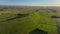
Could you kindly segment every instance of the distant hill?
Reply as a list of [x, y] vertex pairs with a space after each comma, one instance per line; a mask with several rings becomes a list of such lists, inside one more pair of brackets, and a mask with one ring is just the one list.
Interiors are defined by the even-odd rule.
[[17, 8], [15, 9], [27, 8], [38, 9], [51, 9], [56, 10], [60, 10], [60, 7], [56, 6], [17, 6], [5, 5], [0, 5], [0, 9], [7, 9], [10, 8], [10, 9], [14, 8], [12, 9]]

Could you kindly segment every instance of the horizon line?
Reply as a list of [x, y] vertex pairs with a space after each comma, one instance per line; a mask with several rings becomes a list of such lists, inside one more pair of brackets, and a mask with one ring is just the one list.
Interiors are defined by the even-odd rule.
[[10, 5], [4, 4], [0, 4], [1, 7], [1, 5], [8, 6], [55, 6], [59, 7], [60, 5]]

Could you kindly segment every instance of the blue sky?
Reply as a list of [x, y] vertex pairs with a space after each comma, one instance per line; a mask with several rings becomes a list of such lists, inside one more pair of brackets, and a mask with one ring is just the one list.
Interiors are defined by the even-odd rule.
[[0, 0], [0, 5], [21, 5], [34, 6], [60, 6], [60, 0]]

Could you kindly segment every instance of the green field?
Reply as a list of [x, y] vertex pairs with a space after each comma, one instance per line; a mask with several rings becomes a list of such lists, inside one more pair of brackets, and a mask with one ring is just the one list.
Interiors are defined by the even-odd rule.
[[[0, 11], [0, 34], [30, 34], [28, 33], [34, 30], [37, 28], [40, 30], [42, 30], [48, 32], [48, 34], [59, 34], [57, 32], [56, 21], [50, 17], [53, 15], [55, 15], [55, 13], [54, 13], [50, 10], [48, 11], [43, 9], [39, 10], [32, 9], [28, 9], [14, 10], [8, 10], [10, 9], [4, 11]], [[17, 17], [18, 14], [23, 14], [23, 16], [21, 17], [19, 17], [20, 15]], [[24, 15], [24, 14], [29, 14], [25, 16]]]

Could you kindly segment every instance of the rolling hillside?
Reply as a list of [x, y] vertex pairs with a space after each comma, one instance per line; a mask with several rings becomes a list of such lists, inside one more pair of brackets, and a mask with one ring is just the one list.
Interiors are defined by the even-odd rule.
[[57, 34], [57, 29], [55, 20], [50, 17], [54, 14], [53, 13], [52, 11], [48, 11], [43, 9], [39, 10], [31, 9], [24, 9], [20, 10], [11, 10], [1, 11], [0, 14], [0, 34], [30, 34], [28, 33], [36, 29], [42, 30], [48, 32], [48, 34]]

